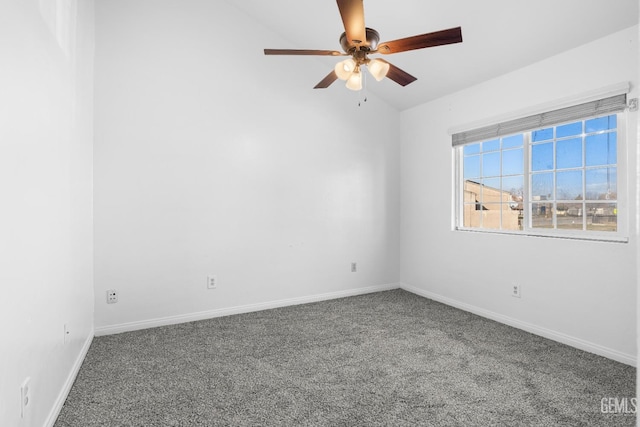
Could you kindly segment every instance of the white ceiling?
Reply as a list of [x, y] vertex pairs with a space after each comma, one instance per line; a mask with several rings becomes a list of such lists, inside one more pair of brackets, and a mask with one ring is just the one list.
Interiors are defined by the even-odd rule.
[[[368, 78], [367, 89], [399, 110], [403, 110], [501, 75], [639, 23], [638, 0], [386, 0], [364, 0], [366, 25], [379, 31], [382, 42], [458, 26], [462, 27], [463, 43], [407, 52], [384, 56], [387, 60], [419, 79], [404, 88], [388, 79], [378, 82]], [[286, 45], [263, 47], [290, 49], [323, 49], [340, 50], [339, 37], [344, 30], [335, 0], [232, 0], [231, 3], [288, 41]], [[313, 57], [318, 59], [317, 74], [309, 76], [309, 86], [313, 87], [331, 70], [333, 65], [343, 58]], [[282, 56], [277, 59], [293, 64], [303, 58], [292, 56]], [[347, 90], [341, 81], [336, 81], [328, 90]], [[585, 58], [584, 64], [576, 64], [577, 70], [597, 58]]]

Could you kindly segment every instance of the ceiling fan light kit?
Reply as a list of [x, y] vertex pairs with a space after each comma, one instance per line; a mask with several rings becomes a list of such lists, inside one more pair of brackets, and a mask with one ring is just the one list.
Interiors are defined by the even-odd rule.
[[390, 64], [381, 60], [377, 59], [372, 59], [367, 65], [368, 70], [377, 81], [380, 81], [385, 78], [390, 68]]
[[349, 79], [349, 78], [356, 69], [357, 64], [353, 59], [349, 58], [336, 64], [334, 71], [339, 79], [345, 81]]
[[362, 65], [365, 65], [371, 75], [378, 81], [380, 81], [385, 78], [390, 68], [390, 64], [384, 61], [377, 59], [367, 59], [359, 65], [354, 59], [350, 58], [336, 64], [334, 71], [340, 80], [346, 81], [346, 88], [357, 91], [362, 89], [362, 74], [361, 76]]
[[378, 32], [374, 29], [365, 27], [363, 0], [336, 0], [345, 30], [339, 40], [344, 53], [328, 50], [280, 49], [264, 49], [265, 55], [308, 55], [331, 56], [351, 56], [348, 59], [338, 62], [332, 71], [313, 88], [317, 89], [329, 87], [336, 79], [344, 80], [348, 89], [358, 91], [362, 89], [362, 66], [366, 66], [369, 71], [376, 80], [380, 81], [386, 77], [404, 87], [418, 79], [381, 58], [369, 59], [368, 54], [381, 54], [385, 55], [437, 46], [462, 42], [462, 36], [460, 27], [409, 37], [387, 42], [379, 43], [380, 37]]
[[360, 72], [357, 68], [348, 78], [346, 83], [346, 87], [351, 90], [358, 91], [362, 89], [362, 77]]

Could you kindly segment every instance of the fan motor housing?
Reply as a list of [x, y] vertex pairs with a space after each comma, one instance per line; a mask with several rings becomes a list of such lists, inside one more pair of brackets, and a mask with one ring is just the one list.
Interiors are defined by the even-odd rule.
[[375, 51], [378, 45], [380, 36], [378, 32], [371, 28], [366, 28], [366, 43], [358, 45], [353, 45], [348, 42], [346, 35], [344, 31], [340, 37], [340, 43], [343, 50], [347, 53], [353, 53], [355, 49], [370, 51]]

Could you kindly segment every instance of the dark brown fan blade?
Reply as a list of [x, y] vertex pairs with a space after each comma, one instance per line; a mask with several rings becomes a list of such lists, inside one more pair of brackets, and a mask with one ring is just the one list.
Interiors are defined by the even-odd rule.
[[378, 47], [378, 53], [385, 54], [392, 54], [412, 50], [438, 46], [462, 42], [462, 38], [461, 27], [458, 27], [449, 29], [420, 35], [405, 38], [387, 42], [380, 43]]
[[390, 67], [386, 77], [394, 81], [402, 86], [405, 86], [417, 80], [417, 78], [411, 75], [406, 72], [383, 59], [377, 58], [381, 61], [388, 63]]
[[314, 89], [319, 89], [328, 88], [334, 81], [338, 79], [338, 77], [335, 72], [335, 71], [332, 70], [327, 76], [314, 87]]
[[264, 49], [264, 55], [308, 55], [331, 56], [340, 56], [345, 54], [338, 51], [326, 50], [315, 50], [293, 49]]
[[337, 0], [337, 4], [341, 15], [347, 38], [351, 46], [361, 45], [366, 43], [366, 38], [363, 0]]

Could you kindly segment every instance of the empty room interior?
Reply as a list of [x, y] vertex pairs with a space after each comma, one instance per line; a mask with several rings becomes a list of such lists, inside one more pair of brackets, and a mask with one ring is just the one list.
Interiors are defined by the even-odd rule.
[[10, 0], [0, 3], [0, 183], [3, 193], [0, 412], [1, 426], [378, 425], [636, 425], [640, 236], [639, 9], [637, 0], [431, 1], [318, 0], [311, 2], [240, 0]]

